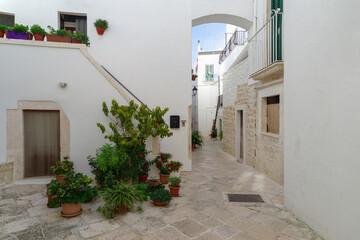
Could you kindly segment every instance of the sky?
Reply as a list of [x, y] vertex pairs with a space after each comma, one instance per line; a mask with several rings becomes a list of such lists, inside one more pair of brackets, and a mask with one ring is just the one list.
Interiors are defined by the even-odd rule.
[[198, 40], [200, 40], [200, 45], [203, 50], [223, 50], [225, 46], [225, 40], [226, 24], [218, 23], [210, 23], [208, 24], [203, 24], [192, 28], [192, 67], [195, 71], [197, 56]]

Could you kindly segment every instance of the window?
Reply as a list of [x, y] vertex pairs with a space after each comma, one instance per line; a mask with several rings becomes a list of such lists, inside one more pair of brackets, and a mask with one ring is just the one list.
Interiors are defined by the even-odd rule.
[[214, 66], [213, 64], [211, 65], [205, 65], [205, 81], [214, 81]]
[[77, 14], [79, 15], [73, 14], [68, 13], [66, 14], [60, 14], [60, 29], [64, 29], [72, 31], [77, 31], [82, 33], [87, 34], [87, 18], [85, 14]]
[[264, 112], [263, 114], [264, 118], [262, 120], [262, 131], [270, 133], [279, 134], [280, 124], [280, 95], [275, 95], [277, 96], [274, 96], [263, 98], [263, 104], [265, 104], [265, 107], [263, 108]]
[[15, 16], [13, 14], [1, 13], [0, 14], [0, 24], [3, 25], [10, 27], [13, 27], [15, 22]]

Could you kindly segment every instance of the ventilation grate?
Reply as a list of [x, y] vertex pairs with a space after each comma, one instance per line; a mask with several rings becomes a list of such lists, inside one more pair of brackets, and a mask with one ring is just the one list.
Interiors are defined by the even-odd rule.
[[256, 194], [228, 194], [229, 203], [230, 202], [236, 202], [253, 203], [264, 203], [264, 201], [260, 195]]

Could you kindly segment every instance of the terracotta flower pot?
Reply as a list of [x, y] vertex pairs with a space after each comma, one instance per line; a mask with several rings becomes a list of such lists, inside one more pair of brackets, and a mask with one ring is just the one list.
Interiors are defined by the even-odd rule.
[[147, 182], [148, 174], [144, 175], [139, 175], [139, 182], [142, 183], [146, 183]]
[[64, 183], [65, 183], [64, 178], [63, 180], [64, 175], [55, 175], [56, 178], [59, 182]]
[[179, 194], [180, 186], [178, 187], [173, 187], [169, 186], [170, 192], [173, 198], [174, 197], [179, 197]]
[[34, 33], [35, 42], [36, 41], [44, 41], [45, 36], [41, 34], [37, 33]]
[[167, 203], [163, 203], [155, 201], [156, 200], [153, 200], [153, 204], [157, 206], [163, 206], [167, 205]]
[[105, 28], [100, 27], [96, 27], [97, 32], [99, 35], [103, 35], [105, 30]]
[[52, 35], [48, 35], [50, 34], [46, 35], [47, 41], [50, 42], [61, 42], [70, 43], [71, 41], [70, 36], [66, 36]]
[[118, 205], [115, 210], [116, 213], [126, 213], [128, 209], [126, 206], [122, 206]]
[[47, 193], [47, 196], [48, 200], [52, 199], [52, 194]]
[[61, 204], [62, 207], [61, 216], [66, 217], [68, 218], [77, 216], [81, 214], [82, 212], [81, 205], [83, 204], [80, 202], [76, 204], [74, 203], [65, 203]]
[[5, 33], [3, 30], [0, 30], [0, 38], [3, 38]]
[[192, 149], [193, 151], [196, 147], [196, 144], [192, 144]]
[[33, 34], [29, 33], [28, 32], [28, 36], [27, 40], [32, 40], [33, 38]]
[[81, 43], [83, 42], [77, 39], [72, 39], [72, 43], [82, 44]]
[[167, 184], [168, 183], [168, 179], [170, 176], [170, 174], [160, 174], [160, 182], [163, 184]]

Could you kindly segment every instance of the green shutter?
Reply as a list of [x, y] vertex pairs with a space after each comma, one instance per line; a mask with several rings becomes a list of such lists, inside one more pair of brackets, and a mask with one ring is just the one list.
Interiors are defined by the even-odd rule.
[[[273, 31], [271, 35], [272, 37], [272, 41], [275, 41], [275, 38], [277, 38], [277, 46], [276, 44], [277, 50], [275, 54], [275, 61], [282, 61], [282, 19], [282, 15], [279, 14], [277, 17], [276, 23], [274, 22], [272, 22], [273, 26]], [[276, 9], [280, 8], [280, 12], [283, 12], [283, 0], [271, 0], [271, 6], [272, 10], [276, 10]], [[272, 44], [273, 47], [275, 47], [275, 44]], [[273, 11], [272, 13], [272, 17], [274, 15]], [[277, 28], [276, 30], [276, 26], [277, 24]], [[277, 36], [274, 35], [276, 34]]]

